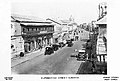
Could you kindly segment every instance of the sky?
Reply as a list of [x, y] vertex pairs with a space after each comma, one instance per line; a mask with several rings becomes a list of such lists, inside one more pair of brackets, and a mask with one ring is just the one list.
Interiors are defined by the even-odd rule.
[[74, 19], [76, 23], [80, 24], [85, 23], [89, 23], [94, 20], [97, 20], [98, 18], [98, 7], [99, 3], [104, 2], [100, 0], [88, 0], [90, 1], [86, 0], [41, 0], [37, 1], [33, 0], [34, 1], [24, 1], [14, 2], [16, 1], [11, 2], [11, 13], [14, 14], [25, 15], [38, 17], [44, 19], [51, 18], [55, 19], [53, 18], [62, 19], [68, 19], [72, 14], [72, 16]]

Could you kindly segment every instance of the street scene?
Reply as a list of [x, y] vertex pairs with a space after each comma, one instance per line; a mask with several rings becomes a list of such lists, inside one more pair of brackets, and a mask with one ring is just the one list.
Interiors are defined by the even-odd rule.
[[[56, 3], [56, 7], [51, 6], [52, 2], [50, 2], [50, 4], [45, 6], [45, 5], [42, 6], [37, 3], [38, 4], [32, 3], [27, 4], [25, 3], [12, 3], [11, 24], [11, 74], [33, 74], [37, 75], [54, 74], [56, 75], [61, 74], [94, 74], [107, 75], [107, 3], [105, 2], [101, 2], [97, 4], [93, 3], [94, 4], [90, 3], [89, 4], [93, 9], [96, 14], [96, 18], [91, 18], [89, 19], [90, 16], [94, 16], [94, 14], [90, 15], [91, 11], [90, 12], [88, 8], [84, 8], [87, 10], [82, 9], [82, 13], [79, 12], [79, 10], [75, 11], [75, 7], [71, 7], [71, 4], [66, 7], [62, 2], [58, 4], [59, 3]], [[56, 10], [58, 9], [60, 5], [60, 11]], [[78, 6], [84, 7], [84, 5], [80, 5]], [[86, 5], [89, 3], [83, 3]], [[67, 9], [70, 8], [70, 11]], [[65, 13], [63, 13], [64, 11], [65, 9]], [[82, 20], [82, 16], [83, 14], [83, 18]], [[88, 15], [85, 14], [88, 13]], [[58, 14], [56, 13], [59, 12]], [[72, 13], [75, 12], [77, 13]], [[81, 15], [80, 17], [78, 16]]]

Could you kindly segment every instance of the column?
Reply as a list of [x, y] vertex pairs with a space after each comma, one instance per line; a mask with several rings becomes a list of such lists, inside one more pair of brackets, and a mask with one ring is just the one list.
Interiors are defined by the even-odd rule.
[[34, 49], [32, 50], [36, 50], [37, 46], [36, 43], [37, 45], [35, 37], [33, 41], [34, 41]]
[[53, 38], [50, 38], [50, 44], [54, 43], [53, 42]]
[[48, 41], [46, 37], [45, 42], [45, 46], [49, 45], [48, 44], [47, 45]]
[[29, 49], [30, 53], [33, 49], [33, 44], [34, 43], [30, 42], [30, 51]]

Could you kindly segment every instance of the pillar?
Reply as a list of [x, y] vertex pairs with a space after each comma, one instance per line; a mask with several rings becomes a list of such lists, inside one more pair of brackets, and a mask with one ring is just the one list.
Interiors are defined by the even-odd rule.
[[34, 40], [34, 46], [33, 50], [35, 50], [37, 47], [36, 43], [37, 45], [36, 40], [34, 37], [33, 42]]
[[48, 44], [47, 45], [48, 41], [46, 37], [45, 42], [45, 46], [49, 45]]
[[53, 38], [50, 38], [50, 44], [53, 44]]

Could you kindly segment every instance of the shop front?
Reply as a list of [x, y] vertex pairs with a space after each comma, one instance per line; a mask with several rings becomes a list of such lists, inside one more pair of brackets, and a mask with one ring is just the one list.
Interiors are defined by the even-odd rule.
[[28, 40], [24, 39], [25, 43], [24, 41], [24, 48], [25, 52], [31, 52], [35, 50], [35, 44], [34, 40], [30, 39], [26, 39]]

